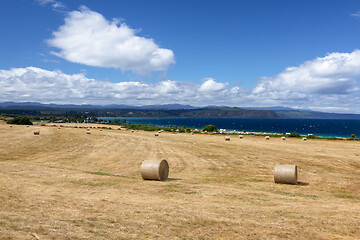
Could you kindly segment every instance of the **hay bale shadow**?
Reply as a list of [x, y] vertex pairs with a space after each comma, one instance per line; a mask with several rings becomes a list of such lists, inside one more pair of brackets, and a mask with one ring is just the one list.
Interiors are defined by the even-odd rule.
[[165, 181], [179, 181], [183, 179], [180, 178], [169, 178]]
[[302, 186], [306, 186], [310, 184], [307, 182], [302, 182], [298, 181], [297, 184], [298, 185]]

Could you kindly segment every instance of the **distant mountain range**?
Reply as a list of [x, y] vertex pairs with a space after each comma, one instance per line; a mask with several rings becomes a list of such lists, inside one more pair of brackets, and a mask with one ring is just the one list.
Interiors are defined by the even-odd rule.
[[287, 107], [279, 106], [275, 106], [273, 107], [243, 107], [244, 109], [255, 110], [262, 110], [279, 111], [295, 111], [293, 110], [300, 111], [306, 111], [308, 110], [296, 109], [291, 108]]
[[27, 115], [35, 116], [42, 115], [52, 115], [57, 116], [69, 114], [105, 116], [141, 117], [193, 117], [204, 118], [208, 117], [221, 118], [259, 118], [282, 119], [360, 119], [360, 114], [349, 114], [329, 113], [284, 107], [280, 106], [272, 107], [243, 107], [245, 108], [217, 106], [197, 107], [187, 105], [175, 104], [136, 106], [124, 105], [120, 104], [104, 105], [80, 105], [66, 104], [62, 105], [58, 104], [45, 104], [34, 102], [24, 102], [20, 103], [12, 102], [4, 102], [0, 104], [0, 112]]
[[198, 109], [198, 107], [195, 107], [188, 105], [175, 104], [157, 105], [133, 106], [120, 104], [102, 105], [85, 105], [63, 104], [44, 104], [36, 102], [23, 102], [19, 103], [15, 102], [2, 102], [4, 103], [0, 103], [0, 108], [25, 108], [29, 107], [34, 108], [32, 107], [49, 108], [59, 108], [64, 109], [68, 108], [81, 109], [133, 109], [156, 110], [167, 110], [194, 109]]

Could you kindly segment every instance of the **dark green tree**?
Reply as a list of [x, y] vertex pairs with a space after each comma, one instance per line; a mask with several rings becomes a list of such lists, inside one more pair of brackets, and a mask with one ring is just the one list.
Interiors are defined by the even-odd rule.
[[18, 116], [14, 118], [7, 121], [6, 123], [8, 124], [23, 125], [33, 125], [29, 118], [25, 116]]
[[203, 130], [203, 131], [212, 132], [217, 132], [218, 131], [217, 128], [213, 125], [208, 125], [204, 127]]

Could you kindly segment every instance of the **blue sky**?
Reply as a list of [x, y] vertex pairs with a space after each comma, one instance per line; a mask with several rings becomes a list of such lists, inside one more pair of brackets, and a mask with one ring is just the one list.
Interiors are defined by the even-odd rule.
[[123, 104], [140, 105], [178, 103], [199, 106], [213, 105], [244, 106], [283, 106], [333, 112], [343, 112], [360, 113], [360, 30], [360, 2], [347, 0], [290, 1], [286, 0], [230, 1], [199, 0], [195, 1], [139, 1], [93, 0], [73, 1], [51, 0], [4, 0], [0, 9], [0, 101], [34, 101], [46, 103], [103, 104]]

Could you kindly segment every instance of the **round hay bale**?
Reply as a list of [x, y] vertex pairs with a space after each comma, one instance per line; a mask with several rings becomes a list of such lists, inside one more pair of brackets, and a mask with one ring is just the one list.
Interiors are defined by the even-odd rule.
[[267, 140], [270, 140], [270, 136], [265, 136], [266, 141]]
[[284, 136], [283, 135], [282, 140], [286, 140], [286, 137]]
[[158, 133], [161, 133], [161, 131], [158, 131]]
[[301, 140], [306, 141], [307, 141], [307, 138], [305, 137]]
[[102, 129], [99, 130], [102, 131]]
[[12, 127], [12, 125], [8, 126], [11, 127]]
[[225, 139], [225, 141], [230, 141], [230, 136], [226, 136]]
[[29, 125], [25, 126], [28, 127], [29, 127]]
[[239, 135], [239, 139], [243, 139], [243, 135]]
[[134, 132], [134, 130], [131, 130], [131, 132]]
[[194, 135], [194, 132], [191, 132], [191, 135]]
[[274, 179], [275, 183], [290, 184], [297, 184], [297, 180], [298, 176], [297, 171], [297, 167], [296, 165], [284, 164], [279, 164], [275, 166], [274, 173]]
[[34, 132], [34, 135], [39, 135], [40, 134], [40, 130], [34, 130], [33, 134]]
[[91, 133], [88, 129], [87, 134], [91, 134]]
[[159, 133], [155, 133], [155, 136], [159, 136]]
[[168, 177], [169, 170], [169, 166], [166, 160], [160, 160], [156, 159], [158, 160], [145, 160], [141, 165], [141, 175], [144, 180], [156, 180], [163, 181], [167, 179]]

